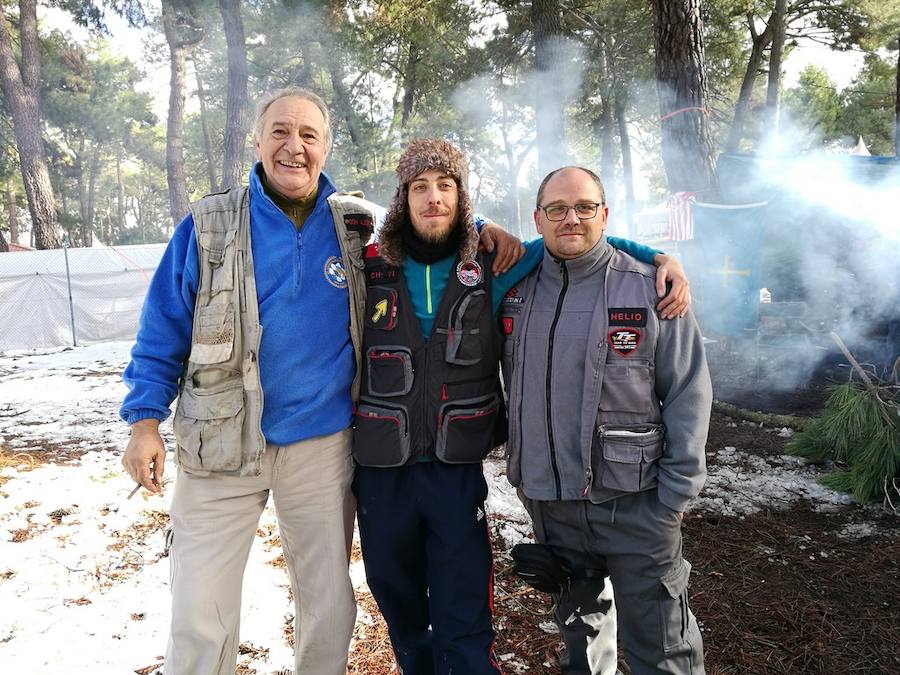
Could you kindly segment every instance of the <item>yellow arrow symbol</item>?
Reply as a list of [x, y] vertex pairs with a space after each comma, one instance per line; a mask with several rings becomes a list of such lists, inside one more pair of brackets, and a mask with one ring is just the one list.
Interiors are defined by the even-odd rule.
[[387, 311], [388, 303], [386, 299], [384, 299], [375, 304], [375, 312], [372, 318], [372, 323], [377, 323], [379, 319], [386, 315]]

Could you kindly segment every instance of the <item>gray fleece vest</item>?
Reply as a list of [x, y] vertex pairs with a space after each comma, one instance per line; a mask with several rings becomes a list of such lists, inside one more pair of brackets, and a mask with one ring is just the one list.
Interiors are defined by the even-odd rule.
[[[664, 439], [659, 401], [654, 392], [655, 348], [660, 326], [653, 308], [656, 300], [651, 268], [615, 250], [607, 262], [585, 280], [569, 279], [569, 270], [578, 260], [561, 265], [545, 255], [543, 265], [512, 289], [500, 305], [500, 324], [506, 338], [503, 355], [504, 380], [509, 400], [508, 478], [515, 487], [525, 483], [527, 496], [537, 500], [588, 499], [597, 503], [625, 494], [654, 488], [657, 484], [658, 462], [663, 453]], [[541, 307], [534, 304], [538, 283], [543, 283]], [[578, 293], [575, 283], [593, 284], [589, 293]]]
[[[258, 362], [261, 330], [251, 245], [251, 229], [249, 217], [249, 188], [241, 187], [205, 197], [191, 207], [198, 249], [199, 282], [193, 317], [191, 350], [181, 382], [179, 398], [173, 422], [177, 445], [176, 460], [180, 467], [199, 475], [222, 472], [250, 475], [258, 473], [259, 458], [267, 445], [261, 429], [263, 401]], [[353, 397], [358, 395], [361, 346], [362, 314], [365, 308], [365, 284], [361, 251], [374, 225], [375, 215], [369, 203], [356, 195], [334, 194], [328, 198], [348, 280], [351, 336], [357, 363], [357, 374], [353, 384]]]

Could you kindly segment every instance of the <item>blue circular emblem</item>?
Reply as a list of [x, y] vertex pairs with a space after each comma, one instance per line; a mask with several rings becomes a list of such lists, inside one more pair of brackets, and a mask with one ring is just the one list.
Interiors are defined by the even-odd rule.
[[336, 256], [332, 256], [327, 259], [324, 268], [324, 275], [330, 284], [339, 289], [343, 289], [348, 287], [348, 283], [344, 266], [341, 258]]

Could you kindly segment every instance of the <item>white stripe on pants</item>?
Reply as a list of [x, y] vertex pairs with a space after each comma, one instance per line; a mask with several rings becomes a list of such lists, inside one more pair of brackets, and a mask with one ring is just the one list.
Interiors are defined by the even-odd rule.
[[295, 674], [345, 675], [349, 646], [357, 610], [348, 571], [349, 549], [352, 536], [354, 504], [350, 487], [353, 471], [350, 455], [350, 431], [346, 430], [333, 435], [314, 438], [286, 446], [268, 446], [261, 458], [259, 476], [214, 475], [201, 477], [179, 470], [170, 514], [174, 531], [171, 552], [172, 625], [165, 663], [165, 675], [233, 675], [238, 650], [242, 578], [258, 522], [271, 490], [295, 602]]

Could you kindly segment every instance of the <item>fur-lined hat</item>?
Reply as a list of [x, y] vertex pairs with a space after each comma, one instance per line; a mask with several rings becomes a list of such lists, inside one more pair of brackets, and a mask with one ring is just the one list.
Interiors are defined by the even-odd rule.
[[474, 224], [471, 205], [467, 189], [468, 179], [468, 167], [465, 155], [457, 148], [446, 140], [433, 138], [419, 138], [411, 141], [401, 157], [396, 170], [399, 183], [383, 224], [377, 235], [379, 253], [384, 260], [393, 266], [401, 266], [405, 254], [402, 239], [403, 228], [412, 226], [408, 210], [408, 186], [411, 181], [425, 171], [435, 169], [443, 171], [456, 180], [458, 191], [458, 216], [457, 227], [463, 228], [460, 244], [460, 256], [463, 261], [473, 260], [477, 252], [479, 236]]

